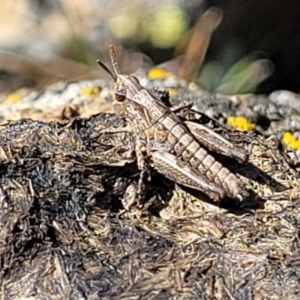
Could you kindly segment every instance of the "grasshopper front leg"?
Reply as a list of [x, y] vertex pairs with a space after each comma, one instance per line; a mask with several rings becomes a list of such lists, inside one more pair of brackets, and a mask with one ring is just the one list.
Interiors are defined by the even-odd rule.
[[148, 181], [148, 175], [149, 169], [147, 165], [145, 160], [144, 155], [146, 152], [146, 147], [144, 142], [139, 139], [138, 139], [136, 143], [135, 152], [136, 150], [137, 164], [138, 168], [140, 172], [140, 173], [137, 190], [137, 204], [138, 208], [142, 208], [144, 199], [146, 194], [146, 187], [145, 182]]
[[149, 167], [145, 160], [146, 148], [146, 144], [141, 138], [137, 138], [135, 146], [135, 152], [137, 161], [137, 165], [139, 172], [139, 179], [137, 185], [133, 185], [129, 187], [125, 194], [125, 198], [123, 202], [125, 210], [128, 211], [134, 206], [139, 209], [143, 209], [144, 201], [146, 194], [146, 182], [150, 181], [149, 174]]
[[[138, 209], [142, 209], [144, 200], [146, 193], [146, 186], [145, 182], [148, 181], [149, 169], [146, 163], [144, 156], [146, 152], [146, 143], [141, 137], [137, 137], [134, 147], [135, 155], [136, 157], [138, 170], [140, 171], [137, 187], [134, 193], [130, 190], [130, 196], [124, 196], [127, 198], [126, 201], [125, 210], [130, 210], [132, 206], [136, 205]], [[100, 134], [112, 134], [128, 132], [133, 133], [132, 127], [127, 125], [126, 127], [118, 128], [107, 128], [100, 130]]]

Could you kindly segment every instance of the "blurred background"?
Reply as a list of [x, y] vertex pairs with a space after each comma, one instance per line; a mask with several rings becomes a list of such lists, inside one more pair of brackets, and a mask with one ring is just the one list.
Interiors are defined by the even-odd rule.
[[140, 68], [148, 70], [158, 65], [163, 69], [176, 75], [180, 78], [196, 82], [205, 89], [230, 94], [254, 92], [265, 93], [280, 89], [286, 89], [299, 92], [300, 80], [300, 1], [278, 1], [195, 0], [154, 0], [150, 1], [134, 0], [127, 1], [113, 0], [20, 0], [16, 1], [1, 0], [0, 13], [0, 92], [10, 91], [23, 87], [45, 86], [60, 79], [71, 81], [108, 76], [97, 66], [96, 59], [109, 63], [108, 47], [111, 43], [115, 46], [123, 72], [133, 72]]

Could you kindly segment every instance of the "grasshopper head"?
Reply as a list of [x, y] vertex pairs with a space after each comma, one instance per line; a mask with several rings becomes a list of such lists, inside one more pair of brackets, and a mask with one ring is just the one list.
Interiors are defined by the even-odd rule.
[[126, 99], [131, 100], [132, 100], [135, 94], [142, 88], [139, 82], [139, 81], [136, 77], [132, 75], [127, 75], [119, 74], [116, 76], [116, 80], [114, 83], [114, 92], [116, 101], [121, 102], [125, 101]]
[[128, 75], [120, 74], [120, 73], [116, 56], [114, 49], [111, 45], [110, 48], [110, 56], [113, 69], [114, 73], [113, 74], [105, 64], [98, 60], [98, 64], [113, 78], [114, 82], [114, 88], [115, 100], [118, 102], [123, 102], [127, 99], [132, 99], [136, 92], [140, 90], [141, 88], [139, 81], [136, 77], [132, 75]]

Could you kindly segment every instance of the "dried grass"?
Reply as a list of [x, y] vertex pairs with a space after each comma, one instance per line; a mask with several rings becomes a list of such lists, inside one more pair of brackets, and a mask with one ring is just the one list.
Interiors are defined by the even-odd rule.
[[246, 184], [250, 194], [242, 203], [228, 198], [218, 204], [209, 202], [204, 196], [180, 189], [174, 190], [174, 184], [155, 174], [149, 188], [149, 206], [147, 212], [118, 214], [122, 208], [121, 199], [127, 186], [138, 179], [135, 164], [129, 160], [126, 166], [107, 167], [106, 161], [117, 162], [124, 159], [124, 152], [115, 150], [125, 141], [130, 144], [130, 137], [121, 135], [101, 137], [97, 136], [97, 127], [121, 127], [123, 121], [112, 115], [100, 114], [86, 119], [78, 117], [70, 122], [48, 123], [26, 119], [7, 123], [0, 132], [0, 229], [0, 284], [3, 299], [243, 299], [299, 299], [299, 227], [299, 179], [298, 170], [287, 163], [287, 157], [279, 150], [276, 141], [252, 134], [240, 134], [238, 139], [234, 130], [223, 133], [233, 141], [251, 149], [250, 163], [243, 165], [234, 163], [227, 158], [220, 158], [224, 164], [229, 164]]

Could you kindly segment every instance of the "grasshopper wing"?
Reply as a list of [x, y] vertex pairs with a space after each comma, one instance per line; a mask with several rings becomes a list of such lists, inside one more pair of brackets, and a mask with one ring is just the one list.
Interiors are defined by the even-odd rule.
[[239, 160], [243, 162], [247, 162], [249, 156], [247, 152], [243, 149], [234, 145], [230, 142], [212, 130], [208, 128], [203, 125], [193, 122], [189, 121], [184, 121], [185, 124], [189, 129], [195, 138], [203, 145], [207, 147], [211, 150]]
[[151, 155], [153, 165], [151, 166], [161, 174], [177, 183], [203, 192], [210, 196], [214, 201], [218, 201], [225, 196], [226, 192], [223, 188], [215, 183], [212, 183], [208, 178], [203, 175], [196, 172], [186, 163], [180, 160], [170, 153], [166, 152], [152, 151]]

